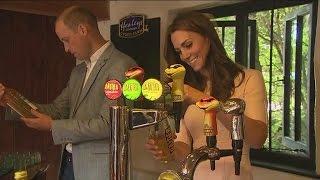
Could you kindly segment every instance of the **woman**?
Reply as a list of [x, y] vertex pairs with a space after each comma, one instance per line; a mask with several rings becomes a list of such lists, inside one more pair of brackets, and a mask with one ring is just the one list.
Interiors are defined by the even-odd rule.
[[[172, 24], [168, 27], [165, 52], [165, 58], [169, 65], [178, 63], [184, 65], [187, 70], [185, 82], [185, 103], [189, 105], [185, 112], [184, 117], [181, 121], [180, 130], [175, 141], [175, 159], [182, 162], [192, 150], [206, 145], [206, 139], [203, 133], [203, 122], [204, 112], [193, 104], [199, 100], [206, 97], [214, 97], [220, 101], [224, 101], [230, 98], [239, 98], [244, 100], [246, 104], [246, 108], [244, 114], [244, 127], [245, 135], [240, 176], [234, 175], [234, 162], [232, 156], [222, 158], [216, 162], [216, 167], [215, 171], [211, 171], [209, 161], [202, 162], [198, 165], [194, 175], [194, 180], [200, 180], [212, 178], [216, 179], [252, 179], [251, 169], [249, 157], [249, 148], [260, 148], [264, 143], [267, 135], [266, 114], [266, 95], [264, 83], [261, 72], [251, 69], [247, 69], [235, 63], [228, 57], [224, 48], [216, 32], [212, 23], [206, 15], [195, 12], [185, 12], [177, 16], [174, 20]], [[217, 147], [221, 149], [231, 149], [231, 140], [230, 136], [231, 120], [231, 115], [224, 114], [223, 112], [217, 112], [218, 133], [217, 138]], [[146, 144], [146, 149], [151, 152], [156, 159], [162, 159], [162, 153], [150, 138]]]

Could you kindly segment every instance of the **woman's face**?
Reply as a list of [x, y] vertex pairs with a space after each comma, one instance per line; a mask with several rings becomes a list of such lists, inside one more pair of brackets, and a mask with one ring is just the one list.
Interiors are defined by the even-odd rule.
[[195, 72], [199, 71], [204, 68], [208, 53], [210, 45], [208, 38], [205, 37], [198, 33], [190, 31], [182, 30], [177, 30], [171, 34], [171, 41], [177, 54], [179, 55], [181, 60], [185, 62], [192, 67]]

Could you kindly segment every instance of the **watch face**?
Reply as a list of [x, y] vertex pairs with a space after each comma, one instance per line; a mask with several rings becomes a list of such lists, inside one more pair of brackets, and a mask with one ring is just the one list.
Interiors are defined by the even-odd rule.
[[123, 85], [123, 89], [122, 92], [126, 99], [131, 100], [135, 100], [139, 98], [141, 94], [141, 86], [138, 80], [134, 79], [129, 79], [125, 81]]
[[112, 80], [110, 80], [105, 83], [104, 90], [105, 96], [109, 99], [113, 100], [117, 99], [121, 96], [122, 92], [121, 83], [118, 81], [114, 79]]
[[154, 79], [150, 78], [152, 79], [148, 79], [143, 83], [142, 88], [142, 95], [147, 99], [151, 101], [154, 101], [160, 98], [162, 94], [163, 90], [163, 88], [161, 82], [158, 80]]

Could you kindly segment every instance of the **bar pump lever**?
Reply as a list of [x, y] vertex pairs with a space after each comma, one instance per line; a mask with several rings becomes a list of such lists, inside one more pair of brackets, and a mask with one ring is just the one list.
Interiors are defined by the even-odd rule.
[[221, 104], [221, 108], [220, 108], [224, 113], [233, 115], [232, 120], [231, 134], [233, 155], [235, 166], [235, 174], [238, 175], [240, 174], [240, 165], [242, 153], [244, 135], [243, 124], [243, 115], [245, 108], [245, 104], [244, 100], [237, 98], [232, 98]]
[[[140, 84], [141, 85], [143, 84], [145, 72], [144, 73], [144, 69], [138, 66], [134, 66], [126, 71], [125, 74], [126, 80], [133, 79], [137, 80]], [[134, 108], [139, 108], [144, 105], [144, 100], [143, 96], [139, 96], [135, 101], [131, 101], [131, 102]], [[126, 103], [128, 102], [126, 101], [125, 101]]]
[[[216, 147], [217, 140], [216, 137], [218, 133], [217, 131], [216, 114], [216, 110], [219, 106], [219, 101], [211, 97], [209, 98], [204, 98], [200, 100], [200, 101], [196, 103], [196, 106], [205, 111], [204, 124], [204, 134], [206, 137], [207, 147], [211, 148]], [[211, 161], [210, 159], [211, 169], [211, 170], [215, 170], [215, 161], [213, 158]]]
[[175, 123], [175, 128], [177, 133], [179, 132], [180, 126], [180, 122], [182, 115], [182, 103], [184, 99], [184, 79], [186, 71], [184, 67], [180, 64], [175, 64], [165, 69], [165, 71], [166, 75], [173, 80], [173, 82], [171, 90], [171, 94], [173, 103], [173, 107]]
[[143, 68], [139, 67], [140, 66], [136, 66], [134, 67], [133, 67], [129, 69], [125, 72], [125, 75], [127, 79], [135, 79], [137, 80], [142, 84], [144, 77], [144, 73], [145, 75]]

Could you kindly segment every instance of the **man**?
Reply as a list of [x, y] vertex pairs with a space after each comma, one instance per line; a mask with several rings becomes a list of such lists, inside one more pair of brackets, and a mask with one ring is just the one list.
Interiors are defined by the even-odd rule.
[[[39, 111], [31, 111], [38, 118], [21, 118], [25, 123], [29, 127], [41, 130], [51, 131], [54, 143], [66, 145], [63, 151], [60, 173], [60, 180], [88, 180], [92, 179], [97, 180], [108, 179], [109, 175], [109, 147], [110, 143], [109, 138], [110, 131], [109, 126], [109, 106], [116, 104], [116, 101], [106, 99], [104, 95], [104, 85], [107, 80], [116, 79], [121, 82], [124, 78], [124, 72], [131, 67], [135, 66], [135, 62], [130, 58], [116, 49], [111, 43], [103, 39], [98, 29], [96, 17], [89, 11], [81, 7], [74, 6], [64, 10], [57, 18], [55, 26], [55, 32], [64, 45], [65, 51], [73, 54], [75, 58], [85, 61], [77, 66], [72, 71], [68, 84], [58, 97], [54, 100], [52, 104], [41, 105], [37, 105]], [[0, 101], [4, 93], [5, 87], [0, 83]]]

